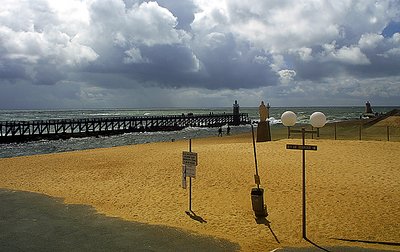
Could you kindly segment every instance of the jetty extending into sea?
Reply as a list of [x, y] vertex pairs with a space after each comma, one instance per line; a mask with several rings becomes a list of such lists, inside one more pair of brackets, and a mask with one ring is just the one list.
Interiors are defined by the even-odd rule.
[[132, 132], [165, 131], [171, 131], [180, 130], [187, 127], [220, 127], [224, 125], [230, 125], [234, 126], [251, 123], [247, 113], [239, 113], [238, 103], [234, 103], [233, 113], [213, 114], [206, 114], [196, 115], [191, 113], [179, 115], [157, 116], [143, 116], [91, 118], [71, 119], [38, 120], [28, 121], [0, 121], [0, 143], [22, 142], [39, 140], [44, 139], [65, 139], [73, 137], [103, 136], [120, 134]]

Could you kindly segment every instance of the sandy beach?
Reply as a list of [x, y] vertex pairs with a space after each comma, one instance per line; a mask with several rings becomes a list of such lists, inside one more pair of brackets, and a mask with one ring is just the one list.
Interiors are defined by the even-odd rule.
[[[277, 248], [313, 246], [302, 239], [301, 162], [301, 151], [286, 150], [286, 144], [300, 144], [300, 139], [287, 139], [257, 144], [258, 163], [261, 180], [261, 187], [265, 189], [265, 201], [267, 205], [269, 226], [256, 223], [251, 204], [250, 190], [255, 186], [253, 176], [255, 172], [251, 134], [198, 139], [192, 140], [192, 151], [198, 153], [197, 177], [193, 181], [193, 195], [192, 211], [206, 222], [200, 222], [190, 218], [184, 213], [188, 208], [188, 189], [181, 188], [182, 151], [188, 151], [188, 141], [182, 141], [146, 144], [44, 155], [0, 159], [0, 188], [36, 192], [64, 199], [66, 204], [84, 204], [92, 206], [99, 212], [111, 216], [138, 222], [163, 225], [197, 233], [227, 239], [240, 245], [242, 251], [269, 251]], [[308, 139], [307, 144], [318, 145], [318, 151], [308, 151], [306, 155], [307, 165], [307, 237], [319, 246], [355, 246], [375, 249], [400, 251], [400, 142], [314, 139]], [[341, 239], [391, 243], [392, 245], [378, 243], [348, 242]]]

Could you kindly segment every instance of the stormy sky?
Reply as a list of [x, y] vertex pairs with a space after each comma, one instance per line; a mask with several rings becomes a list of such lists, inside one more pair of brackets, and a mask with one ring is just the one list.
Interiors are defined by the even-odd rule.
[[160, 0], [154, 1], [124, 0], [2, 0], [0, 11], [0, 109], [120, 108], [163, 107], [204, 107], [229, 106], [237, 99], [241, 106], [257, 106], [262, 99], [275, 106], [363, 106], [367, 99], [374, 105], [400, 105], [400, 0], [337, 0], [333, 1], [311, 0], [217, 0]]

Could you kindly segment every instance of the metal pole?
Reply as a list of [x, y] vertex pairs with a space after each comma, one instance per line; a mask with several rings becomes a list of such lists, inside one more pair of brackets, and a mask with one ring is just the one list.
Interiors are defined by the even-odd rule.
[[[256, 175], [258, 178], [258, 167], [257, 162], [256, 147], [254, 133], [254, 129], [253, 125], [251, 125], [252, 131], [252, 137], [253, 145], [254, 155], [255, 163]], [[257, 187], [259, 190], [259, 185], [257, 182]]]
[[311, 130], [311, 136], [313, 140], [314, 138], [314, 128], [312, 125]]
[[359, 140], [362, 140], [362, 123], [360, 123], [359, 130]]
[[288, 136], [288, 139], [290, 139], [290, 126], [286, 127], [288, 128], [288, 134], [287, 132]]
[[[306, 239], [306, 193], [305, 189], [306, 185], [305, 162], [305, 149], [303, 148], [302, 151], [302, 173], [303, 171], [302, 178], [303, 189], [302, 192], [302, 199], [303, 203], [302, 210], [302, 224], [303, 228], [302, 232], [303, 234], [303, 238]], [[302, 143], [303, 147], [305, 146], [305, 129], [303, 126], [302, 131]]]
[[387, 141], [390, 141], [390, 128], [391, 127], [387, 126]]
[[337, 123], [334, 123], [334, 139], [337, 140]]
[[[192, 206], [191, 208], [192, 204], [192, 177], [189, 177], [189, 212], [192, 212]], [[189, 151], [190, 153], [192, 149], [191, 146], [191, 139], [189, 139]]]

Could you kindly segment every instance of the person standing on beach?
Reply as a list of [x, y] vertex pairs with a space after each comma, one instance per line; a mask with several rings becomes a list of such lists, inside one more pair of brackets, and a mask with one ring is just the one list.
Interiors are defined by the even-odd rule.
[[222, 137], [222, 128], [221, 126], [218, 130], [218, 136], [221, 137]]
[[230, 135], [230, 131], [231, 129], [229, 125], [228, 124], [227, 131], [227, 135]]

